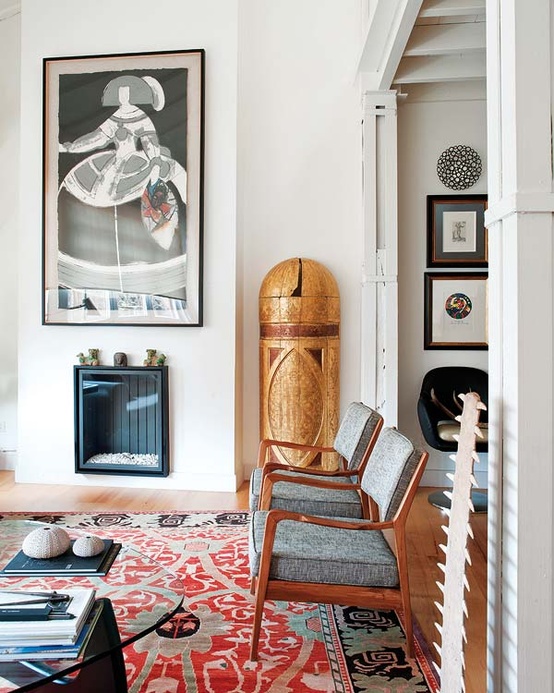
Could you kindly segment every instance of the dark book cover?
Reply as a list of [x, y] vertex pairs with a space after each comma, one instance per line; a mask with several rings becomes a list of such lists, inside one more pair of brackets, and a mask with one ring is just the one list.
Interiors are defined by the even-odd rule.
[[57, 575], [61, 574], [84, 575], [106, 575], [122, 544], [115, 543], [110, 539], [104, 539], [104, 548], [101, 553], [91, 557], [79, 557], [72, 552], [73, 539], [69, 548], [64, 554], [48, 559], [40, 559], [28, 557], [21, 549], [0, 572], [4, 574], [15, 575]]

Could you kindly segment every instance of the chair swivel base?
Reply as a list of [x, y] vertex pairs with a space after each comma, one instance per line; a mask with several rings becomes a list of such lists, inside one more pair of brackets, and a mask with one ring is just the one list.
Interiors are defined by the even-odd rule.
[[[471, 495], [471, 499], [476, 513], [487, 512], [488, 506], [488, 495], [486, 492], [478, 490], [472, 490]], [[430, 493], [428, 497], [428, 502], [436, 507], [444, 509], [450, 509], [451, 505], [451, 500], [446, 496], [442, 490]]]

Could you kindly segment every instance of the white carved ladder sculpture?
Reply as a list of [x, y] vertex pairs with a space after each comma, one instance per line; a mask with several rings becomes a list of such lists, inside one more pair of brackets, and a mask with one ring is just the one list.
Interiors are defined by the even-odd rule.
[[471, 498], [471, 487], [477, 485], [473, 472], [474, 462], [479, 462], [475, 447], [476, 436], [482, 437], [478, 424], [480, 410], [485, 410], [486, 406], [481, 402], [478, 393], [471, 392], [460, 396], [464, 404], [461, 416], [455, 418], [461, 422], [457, 453], [451, 457], [455, 462], [455, 473], [446, 475], [453, 481], [452, 491], [444, 491], [451, 501], [448, 527], [442, 526], [447, 536], [447, 545], [440, 545], [446, 556], [445, 564], [438, 564], [445, 575], [444, 584], [437, 582], [443, 594], [443, 604], [434, 602], [442, 615], [442, 625], [435, 624], [441, 636], [441, 646], [434, 644], [441, 657], [440, 676], [442, 693], [458, 693], [465, 690], [464, 673], [465, 666], [463, 648], [466, 636], [463, 618], [468, 616], [465, 598], [465, 590], [469, 588], [465, 572], [465, 564], [471, 562], [467, 548], [468, 535], [473, 539], [473, 534], [469, 522], [470, 513], [473, 509]]

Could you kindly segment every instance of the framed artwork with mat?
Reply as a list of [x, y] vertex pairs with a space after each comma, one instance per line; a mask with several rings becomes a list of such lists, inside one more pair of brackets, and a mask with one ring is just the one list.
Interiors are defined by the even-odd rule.
[[43, 62], [44, 104], [43, 139], [43, 324], [200, 326], [202, 322], [202, 286], [204, 50], [81, 57], [46, 58]]
[[484, 224], [484, 218], [487, 207], [487, 195], [428, 195], [427, 200], [427, 267], [484, 268], [488, 266], [488, 245], [487, 230]]
[[424, 349], [488, 349], [488, 326], [487, 303], [488, 279], [487, 273], [469, 272], [465, 273], [425, 273], [424, 328]]

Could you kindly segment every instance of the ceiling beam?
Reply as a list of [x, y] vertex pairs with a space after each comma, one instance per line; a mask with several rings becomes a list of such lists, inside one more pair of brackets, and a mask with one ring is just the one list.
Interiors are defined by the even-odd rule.
[[484, 17], [486, 12], [486, 5], [485, 0], [424, 0], [419, 16], [422, 18], [460, 16], [472, 15], [479, 15]]
[[474, 53], [463, 55], [452, 55], [421, 57], [409, 57], [402, 60], [394, 79], [394, 84], [433, 83], [438, 82], [449, 82], [486, 79], [486, 60], [485, 53]]
[[422, 0], [379, 0], [370, 21], [362, 48], [357, 71], [362, 74], [365, 88], [376, 91], [389, 89], [421, 7]]
[[484, 22], [474, 23], [427, 25], [416, 26], [413, 30], [404, 52], [404, 57], [439, 55], [484, 51], [486, 46], [486, 28]]

